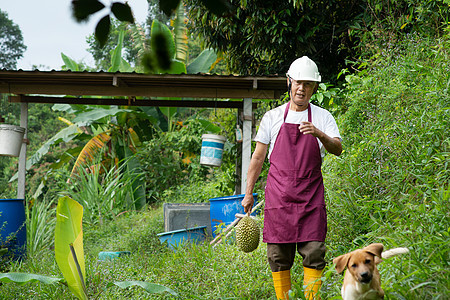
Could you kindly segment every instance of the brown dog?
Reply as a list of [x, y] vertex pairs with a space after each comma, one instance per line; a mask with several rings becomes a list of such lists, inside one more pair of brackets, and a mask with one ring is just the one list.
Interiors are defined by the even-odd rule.
[[400, 254], [409, 252], [408, 248], [397, 248], [383, 252], [383, 245], [379, 243], [375, 243], [366, 247], [340, 256], [332, 260], [338, 273], [340, 273], [346, 268], [348, 269], [345, 273], [343, 286], [341, 290], [341, 295], [344, 300], [377, 300], [384, 299], [384, 292], [381, 287], [380, 276], [376, 265], [381, 262], [383, 258], [388, 258]]

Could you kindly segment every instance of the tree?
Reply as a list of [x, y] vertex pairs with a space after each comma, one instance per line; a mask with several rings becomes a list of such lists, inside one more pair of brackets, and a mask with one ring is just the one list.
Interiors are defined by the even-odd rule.
[[356, 20], [363, 11], [363, 7], [355, 0], [344, 1], [306, 0], [297, 5], [289, 1], [265, 0], [246, 1], [234, 0], [229, 1], [235, 8], [233, 13], [219, 17], [210, 12], [199, 0], [187, 0], [188, 10], [188, 27], [193, 33], [198, 34], [205, 39], [207, 45], [218, 51], [226, 53], [228, 66], [231, 71], [244, 75], [284, 74], [293, 60], [300, 56], [307, 55], [317, 62], [324, 78], [329, 81], [330, 74], [334, 74], [344, 66], [345, 60], [350, 55], [355, 42], [350, 39], [348, 32], [349, 25]]
[[18, 25], [8, 18], [8, 14], [0, 10], [0, 68], [11, 69], [16, 69], [17, 65], [17, 61], [22, 57], [26, 49], [26, 47], [23, 42], [22, 33]]
[[408, 33], [417, 32], [426, 36], [439, 36], [450, 17], [447, 0], [439, 0], [435, 1], [425, 0], [412, 1], [408, 0], [292, 0], [288, 1], [266, 0], [229, 0], [234, 9], [230, 13], [218, 16], [211, 12], [202, 0], [185, 0], [188, 6], [188, 29], [205, 39], [207, 46], [226, 54], [229, 70], [244, 75], [284, 74], [293, 60], [298, 57], [306, 55], [316, 61], [325, 81], [332, 81], [343, 68], [347, 68], [347, 62], [371, 57], [386, 46], [393, 45]]

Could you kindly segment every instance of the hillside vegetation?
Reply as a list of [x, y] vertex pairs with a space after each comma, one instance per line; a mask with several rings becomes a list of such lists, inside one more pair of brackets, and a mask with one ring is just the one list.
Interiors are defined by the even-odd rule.
[[[323, 166], [326, 186], [329, 227], [327, 259], [330, 263], [324, 272], [324, 283], [321, 290], [322, 299], [340, 299], [341, 275], [337, 275], [330, 261], [335, 257], [374, 242], [382, 242], [387, 249], [399, 246], [410, 248], [409, 254], [387, 260], [380, 265], [382, 284], [387, 299], [446, 299], [450, 293], [449, 288], [449, 227], [449, 160], [450, 42], [448, 35], [438, 39], [424, 39], [410, 34], [401, 44], [388, 45], [369, 61], [360, 66], [360, 71], [349, 74], [336, 102], [342, 103], [335, 111], [344, 141], [344, 153], [340, 158], [327, 156]], [[214, 248], [208, 243], [170, 250], [160, 244], [156, 234], [163, 231], [163, 222], [161, 202], [144, 211], [125, 213], [103, 223], [84, 227], [88, 293], [93, 296], [102, 291], [98, 299], [160, 299], [172, 297], [167, 294], [150, 295], [137, 288], [124, 291], [113, 288], [106, 289], [106, 282], [117, 280], [142, 280], [164, 285], [176, 291], [181, 299], [275, 299], [270, 270], [266, 261], [266, 245], [261, 243], [257, 250], [249, 254], [241, 253], [231, 240]], [[0, 299], [73, 299], [72, 295], [62, 286], [33, 283], [22, 286], [4, 282], [0, 290]], [[59, 274], [52, 251], [47, 247], [25, 261], [6, 266], [9, 271], [28, 272], [51, 275]], [[212, 187], [206, 178], [202, 183], [181, 185], [164, 194], [167, 202], [178, 202], [182, 197], [170, 197], [174, 191], [193, 195], [203, 189]], [[293, 271], [293, 290], [291, 298], [302, 298], [302, 275], [301, 260], [298, 256]], [[97, 261], [98, 251], [130, 250], [132, 255], [111, 262]], [[222, 176], [222, 180], [228, 182], [228, 176]], [[194, 202], [189, 197], [185, 202]]]

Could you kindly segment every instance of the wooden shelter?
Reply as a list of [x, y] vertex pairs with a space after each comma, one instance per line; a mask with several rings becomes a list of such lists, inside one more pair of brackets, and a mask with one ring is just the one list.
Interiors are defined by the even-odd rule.
[[[134, 73], [127, 73], [52, 71], [19, 71], [0, 70], [0, 93], [10, 94], [10, 101], [21, 104], [20, 127], [28, 128], [28, 103], [52, 103], [108, 105], [148, 106], [171, 107], [202, 107], [225, 108], [241, 108], [243, 112], [243, 133], [241, 179], [241, 191], [245, 192], [247, 170], [249, 166], [251, 155], [251, 144], [253, 99], [278, 99], [286, 90], [286, 78], [277, 76], [228, 76], [199, 74], [193, 75], [184, 74], [178, 75], [161, 74], [153, 75]], [[27, 144], [23, 142], [19, 160], [19, 177], [17, 198], [25, 199], [26, 150]], [[174, 98], [183, 98], [187, 100], [158, 100], [159, 97]], [[91, 96], [90, 98], [82, 98], [82, 96]], [[26, 132], [24, 140], [28, 137]], [[92, 96], [102, 96], [96, 98]]]

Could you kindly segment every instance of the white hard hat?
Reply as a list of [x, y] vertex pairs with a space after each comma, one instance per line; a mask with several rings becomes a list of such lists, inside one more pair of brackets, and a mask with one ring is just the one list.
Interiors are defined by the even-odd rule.
[[321, 77], [318, 71], [318, 68], [314, 61], [306, 56], [302, 57], [297, 59], [291, 64], [289, 69], [286, 75], [294, 80], [302, 80], [319, 82], [321, 81]]

